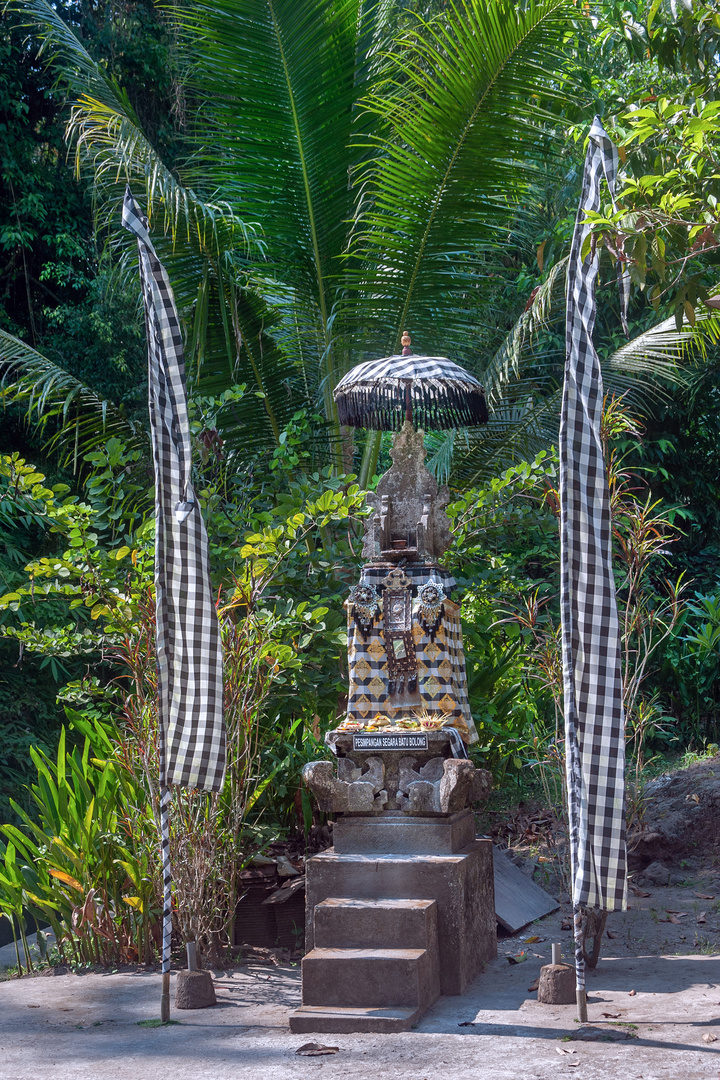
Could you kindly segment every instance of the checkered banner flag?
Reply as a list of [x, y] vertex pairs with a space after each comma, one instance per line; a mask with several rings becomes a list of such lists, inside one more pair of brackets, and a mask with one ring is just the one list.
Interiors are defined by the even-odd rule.
[[[171, 907], [168, 809], [170, 784], [217, 792], [223, 785], [225, 766], [225, 732], [223, 716], [222, 654], [218, 621], [210, 582], [207, 532], [191, 484], [191, 451], [181, 330], [169, 279], [153, 248], [146, 219], [127, 188], [121, 223], [137, 237], [148, 346], [149, 407], [154, 459], [156, 528], [155, 535], [156, 641], [158, 677], [158, 734], [161, 790], [160, 817], [164, 888], [163, 935], [163, 975], [166, 982], [170, 968]], [[164, 998], [169, 993], [164, 981]]]
[[146, 322], [149, 363], [149, 404], [154, 456], [156, 529], [155, 566], [159, 712], [162, 754], [160, 783], [216, 791], [222, 787], [225, 767], [222, 661], [219, 628], [210, 580], [207, 533], [191, 484], [191, 449], [185, 383], [182, 337], [169, 278], [154, 251], [145, 219], [128, 188], [124, 200], [122, 224], [137, 237]]
[[[592, 341], [595, 318], [595, 289], [600, 259], [594, 248], [581, 258], [590, 227], [586, 222], [587, 212], [599, 211], [601, 184], [604, 178], [612, 198], [617, 170], [617, 152], [597, 116], [591, 128], [584, 170], [582, 193], [573, 237], [567, 278], [566, 363], [560, 430], [561, 577], [562, 647], [572, 889], [577, 919], [580, 905], [614, 911], [626, 906], [626, 860], [624, 772], [624, 723], [619, 625], [612, 565], [610, 500], [600, 432], [603, 403], [603, 386], [599, 360]], [[621, 278], [623, 305], [626, 298], [625, 279]]]

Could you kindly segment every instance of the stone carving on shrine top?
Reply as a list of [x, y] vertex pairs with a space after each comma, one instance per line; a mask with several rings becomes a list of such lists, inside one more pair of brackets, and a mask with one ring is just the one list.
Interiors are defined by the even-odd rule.
[[374, 494], [368, 495], [367, 501], [375, 512], [366, 520], [363, 557], [368, 560], [382, 559], [392, 562], [417, 559], [435, 562], [440, 559], [450, 546], [452, 538], [445, 508], [449, 501], [449, 492], [446, 486], [441, 488], [425, 466], [424, 432], [414, 429], [410, 420], [405, 422], [395, 438], [390, 453], [394, 465], [381, 477]]

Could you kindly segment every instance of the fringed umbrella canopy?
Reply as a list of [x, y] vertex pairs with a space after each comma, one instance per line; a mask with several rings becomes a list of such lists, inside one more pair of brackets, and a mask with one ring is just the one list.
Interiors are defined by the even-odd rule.
[[416, 428], [435, 430], [479, 425], [487, 422], [488, 414], [483, 388], [477, 379], [460, 366], [447, 358], [404, 354], [388, 357], [359, 364], [346, 374], [336, 387], [334, 393], [340, 424], [353, 427], [398, 431], [406, 420], [412, 420]]

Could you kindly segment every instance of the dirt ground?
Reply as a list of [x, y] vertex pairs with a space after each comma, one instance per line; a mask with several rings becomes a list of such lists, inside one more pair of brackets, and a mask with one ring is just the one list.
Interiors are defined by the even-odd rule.
[[[593, 1080], [720, 1080], [720, 760], [715, 759], [655, 782], [649, 793], [641, 839], [634, 837], [632, 891], [628, 911], [610, 914], [598, 968], [588, 976], [588, 1024], [578, 1025], [574, 1006], [540, 1005], [533, 987], [543, 963], [549, 962], [551, 942], [561, 942], [565, 959], [573, 956], [569, 903], [516, 936], [499, 939], [499, 954], [463, 996], [441, 998], [413, 1031], [395, 1035], [296, 1036], [288, 1032], [288, 1014], [300, 1001], [299, 966], [247, 964], [215, 977], [218, 1006], [203, 1011], [173, 1012], [174, 1025], [162, 1029], [143, 1024], [159, 1016], [160, 976], [154, 973], [40, 975], [0, 982], [0, 1080], [34, 1080], [49, 1073], [57, 1080], [136, 1080], [259, 1077], [269, 1080], [333, 1080], [374, 1077], [409, 1080], [484, 1078], [491, 1080], [548, 1080], [564, 1073]], [[336, 1053], [307, 1058], [295, 1052], [311, 1039], [338, 1049]]]

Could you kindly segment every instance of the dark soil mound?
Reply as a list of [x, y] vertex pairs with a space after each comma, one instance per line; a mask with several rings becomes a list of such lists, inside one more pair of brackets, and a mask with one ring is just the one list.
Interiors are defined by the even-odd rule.
[[631, 868], [641, 870], [654, 861], [675, 862], [683, 858], [691, 866], [698, 860], [720, 868], [720, 755], [662, 776], [648, 784], [645, 791], [646, 800], [641, 825], [631, 830], [628, 840], [629, 861]]

